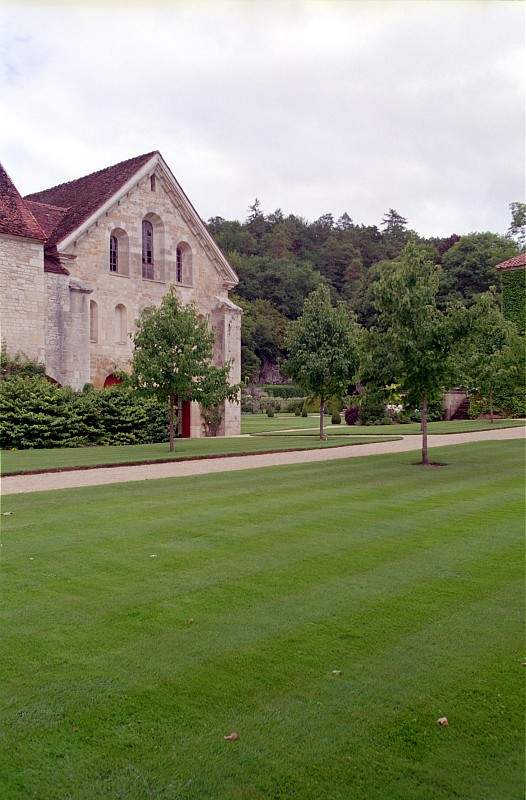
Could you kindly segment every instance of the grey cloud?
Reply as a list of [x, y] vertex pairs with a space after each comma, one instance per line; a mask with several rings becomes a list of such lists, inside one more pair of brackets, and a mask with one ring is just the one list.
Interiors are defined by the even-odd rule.
[[124, 158], [159, 147], [203, 216], [244, 217], [249, 202], [258, 194], [267, 211], [279, 207], [314, 219], [328, 210], [337, 215], [346, 209], [358, 222], [377, 223], [387, 207], [397, 207], [418, 231], [428, 235], [487, 229], [504, 231], [508, 224], [508, 203], [524, 196], [524, 96], [521, 66], [524, 59], [523, 5], [512, 3], [268, 3], [207, 3], [147, 8], [13, 9], [3, 15], [0, 99], [2, 159], [24, 193], [83, 174]]

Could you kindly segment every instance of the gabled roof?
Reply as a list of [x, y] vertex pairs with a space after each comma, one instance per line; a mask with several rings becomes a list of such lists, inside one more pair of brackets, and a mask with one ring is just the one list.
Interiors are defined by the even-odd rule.
[[46, 235], [21, 196], [7, 173], [0, 163], [0, 233], [38, 240], [42, 242], [46, 240]]
[[496, 270], [503, 271], [517, 269], [521, 267], [526, 267], [526, 253], [522, 253], [496, 265]]
[[[65, 211], [62, 215], [55, 214], [56, 227], [50, 232], [47, 245], [55, 245], [75, 230], [126, 184], [140, 168], [150, 160], [158, 151], [152, 152], [135, 157], [77, 179], [26, 196], [25, 200], [50, 206]], [[54, 212], [49, 212], [49, 225]], [[40, 212], [42, 220], [47, 212]]]

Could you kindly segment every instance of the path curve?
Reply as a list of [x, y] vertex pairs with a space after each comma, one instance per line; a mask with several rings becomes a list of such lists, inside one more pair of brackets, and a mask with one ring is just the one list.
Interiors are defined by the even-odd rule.
[[[275, 453], [166, 463], [154, 463], [143, 465], [93, 469], [4, 477], [2, 481], [2, 494], [4, 495], [127, 482], [181, 477], [282, 465], [288, 465], [382, 454], [416, 451], [420, 448], [420, 435], [404, 435], [401, 440], [344, 446], [324, 449], [279, 452]], [[430, 451], [442, 446], [489, 440], [495, 441], [525, 438], [525, 428], [517, 427], [468, 433], [446, 434], [435, 434], [429, 438]]]

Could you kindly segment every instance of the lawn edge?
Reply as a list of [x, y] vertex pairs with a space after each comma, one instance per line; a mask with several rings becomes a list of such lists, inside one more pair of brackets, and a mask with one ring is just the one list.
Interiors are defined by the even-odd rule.
[[[325, 448], [309, 447], [296, 447], [294, 448], [287, 448], [252, 451], [244, 451], [236, 453], [213, 454], [152, 459], [84, 465], [59, 467], [53, 467], [45, 469], [34, 469], [0, 473], [1, 478], [52, 473], [124, 467], [129, 466], [141, 466], [145, 465], [207, 460], [216, 460], [222, 458], [230, 458], [296, 452], [307, 452]], [[326, 449], [334, 449], [352, 446], [359, 446], [372, 442], [365, 439], [363, 441], [330, 445]], [[379, 441], [398, 441], [403, 439], [403, 435], [379, 435]], [[376, 438], [375, 434], [370, 437]]]

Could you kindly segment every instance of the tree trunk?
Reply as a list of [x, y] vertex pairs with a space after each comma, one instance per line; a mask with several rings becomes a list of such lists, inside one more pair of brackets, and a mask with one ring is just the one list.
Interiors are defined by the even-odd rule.
[[174, 412], [175, 398], [173, 394], [169, 394], [169, 448], [170, 452], [173, 452], [175, 448], [174, 445]]
[[490, 421], [492, 425], [494, 421], [493, 398], [493, 393], [491, 389], [490, 389], [488, 397], [489, 403], [490, 417]]
[[428, 402], [427, 395], [425, 392], [422, 397], [421, 410], [421, 422], [422, 444], [421, 452], [422, 454], [422, 459], [421, 463], [425, 465], [429, 465], [428, 444]]
[[319, 434], [320, 440], [326, 440], [326, 436], [324, 432], [324, 400], [322, 397], [320, 400], [320, 413], [319, 430]]

